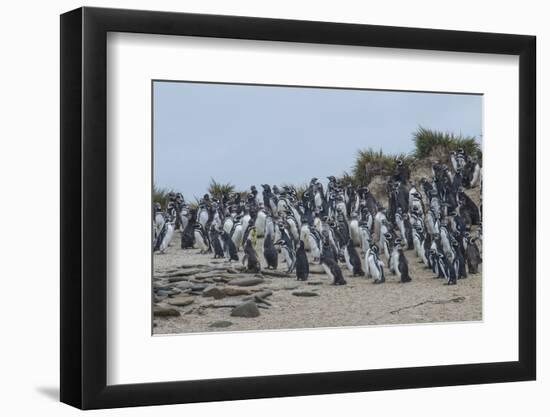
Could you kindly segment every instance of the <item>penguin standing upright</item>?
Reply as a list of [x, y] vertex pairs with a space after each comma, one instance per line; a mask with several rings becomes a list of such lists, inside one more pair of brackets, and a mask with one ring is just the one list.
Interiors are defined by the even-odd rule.
[[250, 239], [247, 239], [244, 246], [244, 255], [242, 261], [243, 265], [247, 264], [246, 272], [255, 273], [259, 273], [261, 269], [259, 261], [255, 250]]
[[273, 243], [272, 234], [267, 234], [264, 240], [263, 247], [263, 252], [267, 265], [267, 269], [271, 269], [276, 270], [278, 263], [278, 253]]
[[195, 217], [195, 210], [190, 210], [189, 220], [181, 235], [181, 248], [184, 249], [193, 248], [195, 241], [194, 233]]
[[163, 228], [157, 238], [157, 242], [155, 246], [155, 250], [157, 250], [161, 253], [165, 253], [165, 251], [168, 247], [172, 239], [174, 231], [174, 224], [172, 218], [166, 220], [164, 224]]
[[211, 251], [210, 240], [207, 235], [202, 224], [197, 222], [194, 226], [194, 234], [196, 243], [199, 249], [201, 254]]
[[368, 264], [368, 269], [370, 274], [374, 279], [374, 284], [379, 284], [385, 282], [384, 271], [384, 264], [379, 258], [378, 253], [379, 251], [377, 245], [372, 245], [370, 249], [367, 254], [368, 256], [367, 260]]
[[222, 233], [222, 238], [224, 242], [224, 249], [226, 253], [231, 261], [238, 261], [239, 259], [236, 247], [229, 234], [224, 230]]
[[309, 242], [310, 251], [313, 257], [313, 262], [319, 262], [321, 253], [321, 243], [320, 245], [321, 239], [319, 233], [315, 227], [309, 226], [308, 242]]
[[[446, 278], [447, 284], [451, 284], [453, 280], [452, 277], [452, 269], [445, 254], [439, 252], [436, 254], [437, 258], [437, 263], [438, 277]], [[454, 283], [456, 284], [456, 279]]]
[[350, 238], [344, 248], [344, 255], [347, 264], [351, 266], [350, 272], [352, 272], [354, 276], [364, 276], [365, 274], [362, 267], [360, 258], [354, 245], [354, 243]]
[[479, 265], [482, 261], [481, 254], [480, 256], [479, 250], [475, 242], [476, 238], [470, 238], [467, 243], [466, 254], [467, 261], [469, 273], [473, 274], [477, 274]]
[[349, 226], [350, 236], [355, 246], [361, 246], [361, 234], [359, 226], [359, 222], [357, 214], [355, 212], [351, 214], [351, 218]]
[[221, 239], [220, 238], [220, 234], [216, 228], [216, 227], [213, 223], [210, 228], [209, 238], [210, 238], [211, 245], [214, 251], [214, 259], [220, 258], [224, 258], [224, 253]]
[[294, 271], [295, 263], [296, 260], [294, 250], [290, 247], [289, 247], [287, 243], [284, 239], [280, 239], [276, 244], [280, 249], [280, 250], [283, 255], [287, 265], [287, 273], [290, 273]]
[[266, 220], [267, 215], [266, 210], [262, 209], [258, 211], [256, 218], [255, 225], [257, 232], [257, 237], [260, 238], [265, 236]]
[[453, 239], [452, 243], [453, 255], [453, 263], [457, 272], [457, 278], [459, 279], [463, 278], [467, 278], [467, 273], [465, 261], [464, 256], [464, 250], [461, 244], [457, 240]]
[[412, 280], [409, 274], [408, 263], [403, 251], [402, 247], [398, 244], [398, 264], [397, 268], [400, 276], [401, 282], [402, 283], [406, 283], [412, 281]]
[[309, 271], [309, 264], [304, 245], [304, 241], [300, 240], [296, 254], [296, 274], [297, 280], [301, 281], [305, 281], [308, 279]]
[[320, 260], [322, 266], [326, 273], [333, 281], [333, 285], [343, 285], [347, 284], [344, 278], [341, 270], [336, 261], [330, 244], [326, 238], [322, 249]]

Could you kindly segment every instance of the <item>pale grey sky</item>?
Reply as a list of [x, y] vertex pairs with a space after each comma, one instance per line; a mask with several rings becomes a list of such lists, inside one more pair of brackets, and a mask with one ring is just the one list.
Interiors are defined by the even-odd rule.
[[290, 183], [298, 185], [317, 177], [325, 181], [325, 176], [338, 175], [351, 170], [357, 150], [371, 147], [389, 153], [409, 152], [413, 149], [412, 134], [420, 125], [426, 128], [473, 136], [480, 140], [482, 132], [482, 95], [419, 93], [364, 90], [337, 89], [154, 81], [154, 181], [157, 186], [182, 192], [186, 199], [191, 201], [205, 193], [211, 178], [219, 182], [231, 182], [240, 190], [246, 190], [252, 185]]

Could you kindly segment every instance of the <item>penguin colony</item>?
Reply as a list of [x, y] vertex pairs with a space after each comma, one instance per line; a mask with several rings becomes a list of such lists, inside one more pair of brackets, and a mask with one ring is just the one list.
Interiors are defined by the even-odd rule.
[[[387, 207], [381, 205], [367, 187], [356, 187], [330, 176], [326, 188], [314, 177], [300, 197], [294, 187], [263, 184], [261, 194], [253, 184], [245, 198], [239, 193], [226, 194], [219, 200], [205, 194], [196, 208], [191, 208], [180, 193], [170, 193], [164, 208], [157, 202], [153, 208], [153, 250], [163, 253], [173, 239], [175, 230], [181, 230], [181, 250], [197, 248], [201, 254], [243, 263], [249, 272], [258, 273], [261, 269], [260, 255], [264, 259], [268, 269], [281, 270], [303, 281], [308, 280], [310, 264], [320, 264], [335, 286], [347, 284], [341, 268], [347, 268], [349, 276], [371, 278], [374, 284], [382, 284], [390, 274], [402, 283], [412, 282], [407, 256], [415, 258], [446, 284], [453, 285], [470, 274], [477, 274], [482, 260], [477, 242], [482, 241], [481, 168], [477, 160], [459, 149], [450, 153], [450, 167], [442, 163], [432, 163], [431, 179], [422, 178], [417, 182], [411, 180], [409, 170], [401, 160], [396, 160], [393, 174], [386, 180]], [[465, 193], [465, 189], [479, 187], [480, 207]], [[258, 238], [263, 238], [263, 243], [257, 247]]]

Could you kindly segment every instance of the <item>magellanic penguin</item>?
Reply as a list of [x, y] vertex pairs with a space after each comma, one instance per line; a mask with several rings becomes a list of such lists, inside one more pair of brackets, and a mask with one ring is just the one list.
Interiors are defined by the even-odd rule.
[[398, 272], [400, 276], [401, 283], [406, 283], [412, 281], [411, 276], [410, 278], [409, 272], [408, 263], [403, 250], [400, 244], [397, 244], [398, 248], [398, 267], [397, 265]]
[[201, 205], [200, 203], [199, 206], [197, 214], [197, 222], [203, 226], [204, 227], [205, 227], [209, 219], [209, 214], [208, 209], [205, 203], [201, 201]]
[[453, 252], [453, 264], [457, 273], [457, 278], [459, 279], [463, 278], [467, 278], [467, 273], [463, 247], [455, 238], [451, 241]]
[[330, 244], [326, 238], [322, 250], [320, 260], [322, 266], [328, 276], [333, 280], [332, 285], [344, 285], [347, 283], [343, 276], [341, 269], [338, 265], [336, 261]]
[[287, 243], [284, 239], [280, 239], [280, 240], [276, 242], [276, 244], [280, 249], [280, 250], [283, 255], [287, 265], [287, 273], [291, 273], [294, 271], [296, 258], [295, 255], [294, 250], [290, 247], [289, 247]]
[[352, 272], [353, 276], [364, 276], [365, 274], [362, 267], [360, 258], [354, 245], [354, 243], [350, 238], [347, 243], [344, 247], [344, 257], [349, 270]]
[[394, 275], [397, 275], [399, 272], [398, 268], [399, 264], [399, 251], [401, 240], [400, 238], [396, 238], [393, 246], [391, 249], [389, 261], [388, 268], [390, 272]]
[[351, 219], [349, 225], [350, 238], [352, 239], [354, 245], [357, 246], [361, 246], [361, 234], [359, 226], [359, 221], [357, 213], [353, 212], [351, 215]]
[[278, 263], [278, 253], [273, 243], [272, 235], [268, 233], [265, 237], [263, 245], [263, 252], [267, 265], [267, 269], [271, 269], [276, 270]]
[[162, 237], [159, 242], [159, 246], [158, 249], [161, 253], [165, 253], [165, 251], [168, 247], [172, 239], [174, 231], [174, 224], [172, 219], [168, 219], [165, 223], [163, 229], [160, 236], [158, 237]]
[[221, 258], [223, 259], [224, 257], [223, 243], [221, 239], [220, 233], [216, 228], [215, 224], [213, 223], [210, 228], [209, 238], [210, 238], [211, 245], [214, 251], [214, 259]]
[[313, 226], [309, 226], [309, 231], [308, 238], [310, 251], [313, 257], [313, 262], [319, 262], [321, 253], [321, 238], [317, 229]]
[[241, 221], [240, 220], [235, 223], [234, 222], [233, 228], [231, 234], [231, 238], [237, 250], [242, 246], [244, 235], [246, 230], [243, 225]]
[[238, 261], [239, 259], [236, 247], [229, 234], [224, 230], [222, 233], [222, 238], [224, 242], [224, 250], [227, 256], [229, 257], [230, 261]]
[[300, 240], [296, 254], [296, 274], [297, 280], [302, 281], [307, 281], [309, 274], [309, 264], [307, 256], [304, 245], [304, 241]]
[[367, 253], [368, 259], [367, 258], [369, 274], [374, 278], [374, 283], [379, 284], [385, 282], [384, 271], [384, 264], [379, 258], [378, 253], [379, 251], [377, 245], [372, 245], [370, 249]]
[[257, 233], [257, 237], [260, 238], [265, 236], [266, 220], [267, 214], [265, 210], [264, 209], [260, 209], [257, 214], [255, 224]]
[[469, 273], [473, 274], [477, 274], [479, 265], [482, 261], [479, 250], [475, 242], [477, 238], [470, 238], [467, 243], [466, 254], [467, 261]]
[[195, 241], [197, 245], [200, 250], [200, 254], [206, 253], [211, 251], [210, 241], [206, 232], [202, 224], [197, 222], [194, 226], [194, 231]]
[[256, 252], [252, 244], [251, 239], [247, 239], [244, 246], [244, 255], [242, 261], [243, 265], [247, 265], [246, 272], [253, 273], [259, 273], [261, 269], [260, 267], [260, 263], [257, 256]]
[[181, 235], [181, 248], [184, 249], [193, 248], [195, 243], [194, 228], [195, 223], [194, 218], [194, 212], [192, 212], [189, 220]]

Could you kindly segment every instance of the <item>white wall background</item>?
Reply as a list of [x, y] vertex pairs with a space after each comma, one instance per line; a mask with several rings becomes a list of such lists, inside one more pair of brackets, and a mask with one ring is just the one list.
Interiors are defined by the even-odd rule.
[[[0, 66], [1, 140], [0, 165], [1, 205], [0, 270], [2, 274], [0, 366], [0, 409], [3, 415], [75, 415], [77, 411], [58, 402], [59, 274], [59, 14], [82, 5], [78, 1], [60, 0], [55, 2], [24, 1], [3, 3], [0, 41], [2, 57]], [[548, 193], [543, 194], [545, 180], [550, 180], [550, 166], [542, 166], [543, 155], [550, 151], [550, 145], [541, 139], [549, 134], [548, 122], [541, 119], [550, 96], [550, 87], [543, 74], [549, 74], [550, 36], [545, 2], [533, 0], [513, 1], [474, 1], [447, 2], [423, 0], [409, 1], [330, 1], [282, 0], [266, 2], [242, 0], [145, 1], [141, 0], [97, 1], [89, 0], [85, 5], [318, 20], [389, 25], [531, 34], [538, 36], [538, 212], [539, 260], [550, 250], [548, 241], [539, 238], [550, 232], [550, 224], [545, 214], [550, 204]], [[538, 304], [538, 382], [291, 398], [100, 411], [96, 415], [174, 415], [274, 416], [304, 413], [326, 416], [344, 413], [348, 415], [388, 415], [457, 416], [490, 414], [504, 416], [528, 415], [540, 416], [548, 414], [547, 393], [550, 389], [550, 364], [548, 357], [550, 342], [550, 306], [542, 302], [550, 293], [550, 286], [542, 263], [539, 267]]]

